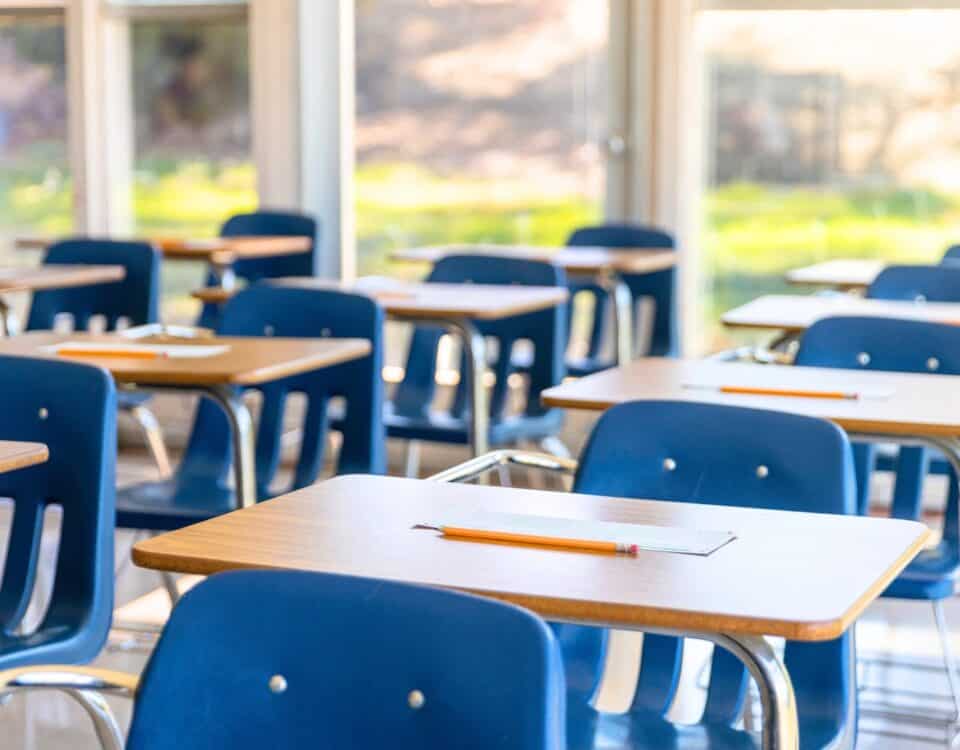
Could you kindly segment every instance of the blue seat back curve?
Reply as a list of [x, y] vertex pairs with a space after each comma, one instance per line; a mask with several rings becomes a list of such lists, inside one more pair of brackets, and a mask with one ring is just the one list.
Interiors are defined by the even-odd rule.
[[[0, 669], [43, 663], [81, 663], [95, 658], [106, 639], [112, 616], [116, 430], [116, 394], [112, 378], [99, 368], [74, 363], [0, 356], [0, 439], [46, 443], [50, 459], [44, 464], [0, 474], [0, 497], [12, 499], [13, 518], [0, 593]], [[54, 584], [49, 606], [35, 633], [23, 635], [19, 631], [36, 583], [45, 512], [56, 505], [61, 509], [60, 536], [54, 571]]]
[[[382, 417], [383, 312], [377, 303], [367, 296], [331, 290], [300, 289], [260, 283], [241, 291], [226, 305], [218, 332], [225, 336], [266, 336], [314, 338], [363, 338], [371, 342], [371, 353], [364, 358], [257, 386], [262, 398], [256, 445], [256, 473], [259, 498], [271, 497], [270, 488], [279, 468], [285, 407], [290, 394], [302, 393], [306, 400], [300, 451], [289, 490], [315, 483], [322, 469], [329, 419], [328, 408], [331, 398], [344, 398], [347, 410], [340, 424], [343, 437], [336, 473], [384, 473], [386, 469], [385, 435]], [[176, 477], [180, 489], [215, 486], [218, 492], [224, 491], [232, 464], [232, 441], [226, 417], [218, 405], [204, 399], [198, 407], [187, 448]]]
[[927, 266], [889, 266], [882, 271], [868, 288], [867, 293], [868, 298], [884, 300], [942, 302], [960, 302], [960, 267], [953, 267], [949, 265]]
[[[807, 330], [801, 340], [796, 359], [797, 365], [898, 372], [952, 375], [960, 375], [960, 330], [957, 326], [910, 320], [873, 317], [835, 317], [818, 321]], [[926, 474], [928, 461], [926, 448], [902, 447], [900, 451], [891, 515], [898, 518], [922, 520], [922, 484]], [[874, 459], [872, 446], [858, 445], [856, 449], [860, 512], [866, 513], [870, 475]], [[955, 545], [959, 533], [956, 524], [946, 523], [946, 518], [956, 516], [957, 477], [951, 470], [947, 512], [943, 529], [943, 541]]]
[[954, 263], [960, 261], [960, 244], [956, 244], [951, 246], [946, 250], [940, 263]]
[[[456, 747], [465, 750], [561, 750], [564, 746], [562, 669], [555, 642], [544, 623], [527, 611], [487, 599], [442, 590], [360, 578], [311, 573], [252, 571], [215, 575], [187, 594], [176, 608], [145, 671], [138, 696], [128, 742], [129, 750], [233, 748], [239, 750], [267, 747], [286, 750], [312, 747], [413, 750]], [[423, 702], [412, 700], [416, 690]]]
[[[474, 321], [480, 335], [496, 341], [496, 356], [490, 361], [496, 380], [490, 399], [491, 422], [502, 420], [506, 415], [509, 377], [514, 367], [511, 355], [515, 343], [528, 340], [533, 346], [533, 357], [528, 370], [529, 378], [524, 415], [539, 416], [551, 411], [541, 404], [539, 395], [543, 390], [561, 382], [564, 374], [564, 355], [566, 314], [559, 305], [547, 309], [493, 321]], [[432, 283], [461, 283], [548, 286], [563, 286], [566, 278], [562, 270], [548, 263], [510, 258], [482, 256], [447, 256], [435, 265], [427, 280]], [[403, 380], [398, 384], [392, 399], [395, 413], [408, 417], [426, 418], [436, 395], [435, 375], [439, 342], [445, 331], [435, 327], [417, 326], [412, 336]], [[461, 357], [461, 377], [451, 411], [454, 417], [464, 418], [469, 408], [468, 387], [470, 368], [465, 358]]]
[[[829, 422], [791, 414], [711, 404], [651, 401], [620, 404], [602, 415], [583, 452], [573, 490], [579, 493], [796, 511], [847, 514], [855, 513], [855, 484], [849, 442], [841, 430]], [[847, 717], [846, 687], [853, 678], [849, 665], [850, 643], [846, 636], [836, 641], [812, 645], [788, 644], [788, 666], [799, 663], [803, 676], [792, 673], [801, 715], [825, 717], [840, 731]], [[680, 670], [681, 640], [665, 636], [645, 636], [640, 675], [631, 711], [662, 715], [673, 702]], [[574, 668], [572, 680], [569, 676], [571, 705], [591, 698], [599, 679], [606, 634], [604, 630], [557, 625], [566, 663]], [[748, 680], [744, 667], [727, 652], [717, 648], [714, 654], [704, 720], [731, 723], [739, 714]], [[802, 663], [805, 659], [816, 665], [808, 679]]]
[[[233, 271], [237, 278], [252, 283], [263, 279], [296, 276], [311, 276], [315, 274], [316, 255], [320, 240], [318, 224], [314, 218], [300, 213], [261, 210], [255, 212], [235, 215], [228, 219], [220, 229], [221, 237], [262, 236], [305, 236], [313, 239], [313, 246], [305, 252], [288, 255], [241, 259], [233, 263]], [[221, 307], [215, 304], [204, 304], [198, 324], [216, 329]], [[217, 283], [216, 277], [210, 272], [205, 283], [209, 286]]]
[[93, 316], [105, 316], [107, 329], [115, 329], [119, 319], [123, 318], [134, 326], [158, 321], [160, 261], [160, 254], [147, 243], [94, 239], [71, 239], [55, 243], [49, 248], [43, 264], [90, 264], [123, 266], [126, 272], [123, 281], [80, 287], [39, 291], [33, 295], [26, 330], [43, 330], [53, 328], [57, 315], [68, 314], [73, 318], [75, 330], [85, 330]]
[[[648, 274], [623, 274], [623, 280], [629, 288], [635, 304], [641, 298], [653, 299], [654, 309], [649, 355], [654, 356], [676, 356], [679, 345], [679, 336], [675, 268]], [[658, 228], [632, 224], [608, 224], [591, 227], [583, 227], [573, 232], [567, 243], [569, 247], [594, 246], [617, 248], [675, 248], [676, 244], [672, 235]], [[606, 331], [604, 312], [609, 294], [595, 283], [574, 281], [570, 283], [571, 293], [586, 292], [595, 298], [595, 310], [587, 353], [588, 359], [596, 359], [599, 355]]]

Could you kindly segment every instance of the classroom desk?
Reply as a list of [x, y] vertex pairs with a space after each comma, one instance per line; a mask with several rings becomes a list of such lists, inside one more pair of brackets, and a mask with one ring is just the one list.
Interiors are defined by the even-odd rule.
[[726, 327], [749, 329], [775, 329], [791, 334], [799, 334], [819, 319], [836, 316], [859, 316], [903, 318], [954, 324], [960, 324], [960, 303], [945, 303], [894, 301], [861, 298], [853, 295], [838, 294], [834, 295], [765, 295], [723, 314], [721, 320]]
[[27, 268], [0, 268], [0, 335], [9, 336], [9, 314], [10, 308], [3, 298], [4, 293], [31, 292], [54, 289], [88, 286], [124, 280], [126, 271], [121, 265], [74, 264], [50, 264]]
[[616, 328], [617, 362], [629, 362], [633, 357], [633, 306], [629, 289], [622, 280], [622, 274], [649, 274], [673, 268], [677, 260], [676, 250], [667, 248], [549, 247], [508, 245], [474, 244], [456, 244], [408, 249], [393, 252], [391, 258], [400, 261], [434, 263], [449, 255], [484, 255], [517, 258], [547, 262], [563, 267], [568, 274], [593, 276], [614, 300], [614, 319]]
[[47, 462], [49, 456], [47, 445], [36, 443], [13, 441], [0, 441], [0, 473], [5, 473]]
[[788, 271], [784, 277], [789, 284], [801, 286], [825, 286], [847, 291], [863, 290], [870, 286], [882, 270], [889, 264], [885, 261], [873, 259], [835, 259]]
[[[147, 238], [143, 241], [154, 245], [166, 259], [177, 261], [202, 261], [207, 263], [221, 287], [232, 288], [236, 281], [232, 265], [239, 260], [299, 254], [309, 251], [313, 244], [313, 238], [305, 236], [233, 236], [201, 239], [161, 237]], [[15, 246], [19, 249], [45, 249], [56, 240], [49, 238], [17, 238]]]
[[[482, 385], [487, 366], [486, 343], [473, 321], [495, 320], [550, 308], [564, 303], [569, 296], [566, 288], [513, 285], [410, 283], [388, 278], [368, 277], [352, 284], [315, 278], [291, 277], [271, 280], [273, 284], [302, 288], [335, 289], [367, 294], [376, 299], [390, 318], [401, 321], [443, 327], [461, 339], [471, 369], [469, 386], [471, 395], [471, 442], [474, 455], [484, 455], [488, 450], [489, 414], [486, 389]], [[231, 296], [231, 291], [214, 288], [195, 291], [194, 296], [206, 302], [223, 303]]]
[[[525, 606], [549, 620], [701, 637], [729, 649], [746, 664], [759, 684], [763, 708], [763, 747], [781, 750], [798, 748], [796, 708], [788, 673], [764, 635], [812, 641], [833, 639], [845, 631], [921, 549], [930, 533], [921, 523], [885, 519], [795, 513], [443, 483], [387, 477], [355, 476], [332, 479], [265, 503], [138, 543], [132, 553], [137, 565], [161, 570], [205, 574], [240, 568], [295, 569], [371, 577], [468, 591]], [[453, 541], [411, 526], [438, 520], [453, 507], [461, 511], [477, 510], [730, 531], [738, 538], [707, 557], [642, 551], [635, 557], [575, 552], [538, 547]]]
[[[233, 439], [235, 484], [239, 505], [246, 506], [256, 503], [255, 458], [254, 432], [251, 417], [238, 387], [256, 385], [361, 358], [370, 353], [370, 342], [359, 339], [310, 339], [255, 337], [220, 337], [178, 341], [177, 345], [225, 345], [230, 348], [222, 353], [202, 358], [185, 358], [169, 357], [150, 359], [129, 357], [88, 355], [64, 357], [50, 350], [52, 346], [66, 342], [136, 344], [154, 343], [150, 338], [132, 341], [121, 334], [29, 332], [0, 342], [0, 354], [65, 359], [101, 366], [111, 373], [119, 386], [132, 389], [189, 391], [202, 393], [217, 403], [227, 416]], [[162, 344], [172, 344], [166, 337]]]
[[[602, 411], [624, 401], [647, 399], [708, 402], [784, 411], [827, 419], [837, 424], [853, 438], [866, 441], [924, 445], [940, 450], [960, 475], [960, 376], [956, 376], [738, 363], [707, 360], [649, 358], [636, 361], [625, 368], [616, 368], [546, 390], [541, 396], [545, 406]], [[857, 399], [838, 399], [732, 394], [716, 390], [722, 385], [785, 390], [862, 391], [872, 395]]]

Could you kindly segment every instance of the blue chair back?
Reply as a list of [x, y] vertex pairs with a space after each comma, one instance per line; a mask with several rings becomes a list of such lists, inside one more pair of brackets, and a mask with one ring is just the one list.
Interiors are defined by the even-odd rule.
[[234, 750], [324, 748], [420, 750], [424, 748], [460, 748], [464, 750], [559, 750], [564, 747], [562, 669], [555, 643], [546, 625], [530, 612], [495, 601], [443, 590], [361, 578], [311, 573], [251, 571], [216, 575], [189, 592], [176, 607], [141, 681], [127, 747], [131, 750], [230, 748]]
[[[492, 321], [474, 321], [478, 331], [485, 337], [497, 340], [497, 355], [492, 363], [496, 381], [490, 399], [491, 423], [504, 419], [508, 403], [508, 378], [514, 367], [511, 355], [515, 343], [526, 340], [533, 345], [533, 358], [528, 369], [529, 381], [524, 415], [540, 416], [552, 411], [541, 404], [539, 394], [545, 389], [560, 383], [564, 375], [565, 312], [557, 306], [544, 310]], [[445, 257], [435, 265], [426, 281], [433, 283], [460, 283], [547, 286], [565, 286], [565, 276], [562, 270], [548, 263], [512, 258], [466, 255]], [[406, 362], [405, 377], [398, 385], [393, 396], [394, 412], [405, 417], [425, 418], [436, 395], [435, 375], [438, 345], [445, 331], [434, 327], [418, 326], [413, 333]], [[469, 403], [467, 387], [470, 369], [462, 356], [460, 370], [465, 376], [460, 379], [451, 413], [461, 420], [467, 412]]]
[[[256, 473], [259, 498], [267, 498], [280, 463], [284, 413], [289, 395], [298, 393], [307, 398], [300, 452], [288, 492], [314, 483], [323, 467], [331, 398], [343, 398], [347, 404], [345, 418], [341, 420], [343, 438], [336, 473], [385, 473], [386, 451], [382, 411], [383, 313], [377, 302], [366, 296], [335, 291], [274, 286], [264, 283], [251, 286], [233, 297], [224, 310], [218, 333], [224, 336], [272, 336], [302, 338], [362, 338], [371, 341], [372, 354], [362, 359], [257, 386], [262, 398], [256, 445]], [[227, 481], [232, 464], [232, 443], [228, 422], [219, 406], [204, 399], [198, 407], [193, 427], [177, 476], [178, 494], [219, 495], [229, 492]]]
[[[630, 289], [634, 302], [642, 298], [651, 298], [655, 305], [649, 352], [650, 356], [675, 356], [678, 350], [679, 338], [675, 269], [671, 269], [643, 275], [625, 274], [622, 279]], [[675, 241], [672, 235], [658, 228], [632, 224], [607, 224], [576, 229], [567, 241], [569, 247], [594, 246], [616, 248], [675, 248]], [[596, 301], [595, 314], [587, 354], [587, 359], [595, 359], [599, 356], [605, 333], [605, 318], [601, 311], [605, 310], [608, 294], [595, 283], [583, 283], [575, 281], [571, 285], [572, 293], [584, 291], [594, 296]]]
[[119, 319], [124, 318], [133, 326], [158, 321], [160, 266], [160, 254], [147, 243], [96, 239], [71, 239], [56, 243], [49, 248], [43, 264], [84, 264], [119, 265], [125, 267], [126, 275], [122, 281], [90, 286], [40, 291], [33, 295], [26, 330], [43, 330], [52, 328], [57, 314], [68, 314], [73, 317], [75, 331], [86, 329], [93, 316], [105, 316], [108, 331], [116, 328]]
[[[81, 663], [95, 658], [106, 640], [112, 615], [116, 418], [115, 390], [112, 378], [101, 369], [74, 363], [18, 357], [0, 357], [0, 439], [45, 443], [50, 451], [48, 463], [0, 474], [0, 496], [13, 501], [13, 518], [0, 593], [0, 670], [34, 664]], [[19, 632], [36, 584], [45, 513], [52, 507], [61, 508], [60, 537], [51, 602], [35, 633]]]
[[234, 271], [238, 277], [253, 282], [263, 279], [291, 276], [313, 276], [315, 272], [314, 264], [319, 238], [317, 221], [310, 216], [297, 213], [270, 211], [258, 211], [253, 213], [234, 215], [224, 224], [220, 233], [222, 237], [258, 235], [263, 236], [307, 236], [314, 240], [313, 248], [300, 254], [238, 260], [234, 265]]
[[[956, 326], [911, 320], [874, 317], [834, 317], [818, 321], [806, 331], [801, 340], [795, 361], [797, 365], [929, 374], [960, 375], [960, 329]], [[901, 446], [891, 516], [899, 518], [921, 520], [922, 483], [926, 472], [926, 449]], [[857, 444], [854, 448], [859, 489], [858, 506], [861, 513], [867, 513], [869, 497], [869, 480], [874, 462], [874, 448], [866, 444]], [[960, 531], [955, 520], [958, 514], [958, 492], [956, 475], [951, 470], [942, 542], [956, 545]]]
[[[691, 402], [639, 401], [618, 405], [602, 414], [583, 452], [573, 488], [578, 493], [793, 511], [845, 514], [855, 513], [855, 482], [848, 440], [841, 430], [827, 421], [779, 412]], [[821, 644], [788, 643], [785, 659], [792, 676], [800, 715], [821, 717], [840, 732], [846, 722], [848, 705], [846, 688], [855, 677], [850, 670], [851, 642], [847, 637]], [[668, 636], [645, 635], [638, 683], [631, 712], [664, 715], [675, 697], [681, 664], [682, 640]], [[571, 709], [593, 697], [601, 672], [607, 635], [602, 629], [560, 625], [557, 634], [564, 649]], [[744, 667], [727, 651], [715, 649], [704, 719], [713, 723], [733, 723], [739, 715], [748, 681]]]
[[929, 302], [960, 302], [960, 267], [953, 267], [949, 265], [927, 266], [914, 265], [908, 266], [889, 266], [881, 272], [867, 290], [867, 297], [872, 299]]
[[954, 263], [960, 260], [960, 244], [956, 244], [951, 246], [946, 250], [941, 262], [944, 263]]
[[[307, 215], [289, 212], [267, 211], [266, 210], [232, 216], [225, 222], [220, 231], [221, 237], [256, 236], [305, 236], [313, 238], [313, 246], [307, 251], [297, 254], [237, 260], [232, 266], [236, 277], [250, 283], [265, 279], [296, 276], [311, 276], [315, 275], [316, 254], [320, 239], [318, 226], [315, 219]], [[197, 324], [209, 328], [217, 328], [222, 307], [217, 304], [204, 304]], [[207, 287], [219, 283], [212, 271], [207, 277]]]

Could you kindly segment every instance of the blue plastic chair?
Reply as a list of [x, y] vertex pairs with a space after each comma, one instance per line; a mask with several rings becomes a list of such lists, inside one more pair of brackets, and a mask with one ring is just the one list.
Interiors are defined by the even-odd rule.
[[[211, 748], [297, 750], [304, 748], [353, 748], [357, 750], [451, 748], [462, 750], [564, 750], [564, 699], [562, 666], [556, 644], [546, 623], [528, 611], [496, 601], [450, 591], [363, 578], [303, 572], [247, 571], [215, 575], [186, 594], [176, 607], [137, 686], [132, 723], [126, 745], [128, 750], [207, 750]], [[130, 695], [136, 678], [52, 667], [29, 674], [13, 672], [0, 676], [2, 684], [17, 688], [62, 688], [92, 678], [98, 685]], [[116, 744], [120, 734], [112, 721], [109, 737]]]
[[[103, 316], [106, 330], [114, 330], [122, 319], [131, 327], [159, 321], [160, 277], [160, 254], [151, 245], [139, 242], [78, 238], [55, 243], [48, 250], [43, 264], [92, 264], [124, 266], [125, 274], [123, 281], [89, 286], [39, 291], [33, 295], [26, 325], [27, 331], [52, 329], [58, 316], [70, 315], [75, 330], [85, 330], [95, 316]], [[146, 393], [122, 391], [116, 396], [119, 408], [133, 418], [142, 430], [161, 475], [168, 475], [170, 464], [161, 429], [154, 415], [145, 405], [151, 396]]]
[[[653, 299], [654, 307], [651, 342], [648, 352], [650, 356], [676, 356], [679, 344], [678, 317], [676, 295], [676, 274], [674, 268], [649, 274], [623, 274], [623, 280], [629, 289], [635, 310], [639, 299], [648, 298]], [[609, 224], [578, 229], [568, 239], [567, 246], [598, 246], [616, 248], [675, 248], [675, 240], [669, 233], [656, 228], [630, 224]], [[569, 282], [571, 294], [587, 293], [595, 299], [594, 315], [586, 355], [581, 360], [568, 362], [568, 371], [571, 375], [582, 376], [615, 366], [616, 361], [604, 357], [602, 350], [607, 333], [607, 319], [606, 312], [609, 295], [598, 283], [574, 279]], [[573, 304], [571, 299], [569, 310], [572, 315]]]
[[[491, 446], [515, 444], [520, 441], [539, 441], [557, 436], [562, 427], [562, 410], [542, 407], [540, 400], [541, 391], [561, 382], [564, 374], [564, 354], [566, 338], [566, 313], [560, 306], [494, 321], [474, 321], [478, 331], [485, 337], [497, 341], [497, 353], [490, 363], [496, 378], [490, 399], [490, 421], [489, 440]], [[436, 391], [435, 375], [438, 344], [445, 331], [434, 327], [418, 326], [413, 333], [407, 359], [404, 378], [397, 386], [387, 412], [388, 436], [396, 438], [467, 445], [470, 441], [468, 384], [470, 371], [465, 360], [461, 357], [461, 378], [450, 410], [438, 411], [433, 408]], [[483, 256], [449, 256], [436, 263], [427, 282], [551, 286], [565, 285], [563, 270], [548, 263], [510, 258]], [[518, 367], [512, 355], [514, 343], [528, 341], [533, 347], [532, 359], [523, 366], [529, 377], [522, 414], [508, 415], [508, 378]]]
[[[848, 440], [842, 431], [830, 422], [786, 413], [690, 402], [639, 401], [619, 405], [602, 414], [582, 454], [573, 489], [579, 493], [820, 513], [853, 514], [855, 510], [855, 480]], [[570, 749], [609, 747], [658, 750], [682, 747], [722, 750], [755, 746], [752, 736], [733, 728], [743, 707], [748, 678], [745, 668], [728, 652], [718, 648], [714, 652], [706, 707], [699, 725], [678, 727], [663, 718], [676, 695], [682, 656], [682, 639], [646, 634], [635, 696], [627, 714], [602, 714], [589, 705], [600, 683], [608, 634], [603, 629], [566, 625], [554, 626], [565, 660], [568, 689], [568, 737]], [[856, 706], [848, 701], [855, 679], [851, 636], [824, 643], [787, 643], [785, 657], [797, 697], [802, 750], [823, 749], [842, 734], [855, 731]]]
[[[939, 266], [891, 266], [882, 271], [868, 289], [867, 294], [868, 298], [907, 301], [947, 302], [956, 303], [960, 302], [960, 264], [953, 268], [949, 263]], [[897, 452], [891, 454], [887, 449], [876, 453], [876, 469], [883, 471], [897, 471]], [[949, 474], [949, 468], [942, 456], [934, 456], [929, 463], [929, 469], [936, 474]], [[905, 461], [917, 462], [915, 457]], [[915, 453], [924, 449], [910, 449]]]
[[[524, 610], [491, 600], [448, 591], [361, 578], [293, 572], [237, 572], [214, 577], [187, 594], [176, 609], [142, 678], [127, 746], [131, 750], [232, 748], [236, 750], [270, 747], [279, 750], [313, 747], [414, 750], [445, 747], [482, 750], [560, 750], [563, 746], [562, 668], [551, 632], [539, 618]], [[205, 721], [196, 720], [201, 705]]]
[[956, 244], [951, 246], [946, 250], [941, 262], [944, 263], [951, 263], [960, 261], [960, 244]]
[[[255, 387], [263, 395], [256, 441], [256, 480], [260, 500], [315, 483], [323, 467], [331, 399], [342, 398], [346, 403], [346, 415], [339, 426], [343, 437], [336, 473], [385, 473], [386, 453], [382, 411], [383, 312], [374, 300], [366, 296], [330, 290], [303, 289], [257, 284], [238, 293], [225, 308], [219, 331], [223, 336], [252, 336], [368, 338], [373, 352], [364, 358]], [[177, 528], [236, 509], [236, 495], [228, 483], [232, 465], [232, 443], [227, 419], [216, 404], [204, 399], [199, 403], [186, 451], [172, 480], [145, 483], [119, 491], [117, 525], [124, 528], [167, 530]], [[307, 401], [301, 444], [291, 483], [281, 491], [272, 489], [280, 462], [284, 410], [289, 394], [303, 394]]]
[[[960, 375], [960, 327], [917, 321], [871, 317], [836, 317], [819, 321], [808, 329], [801, 340], [796, 359], [797, 365], [948, 375]], [[960, 567], [960, 512], [958, 508], [958, 483], [956, 473], [944, 462], [950, 480], [941, 538], [936, 547], [921, 553], [882, 595], [888, 597], [932, 601], [945, 656], [950, 653], [942, 606], [943, 600], [955, 593], [955, 577]], [[915, 447], [901, 447], [896, 465], [896, 479], [890, 515], [897, 518], [922, 520], [923, 483], [929, 467], [929, 450]], [[854, 449], [859, 489], [858, 510], [865, 515], [869, 506], [869, 482], [876, 465], [876, 448], [869, 444], [857, 444]], [[947, 668], [956, 705], [960, 706], [960, 693], [955, 685], [954, 667]]]
[[[319, 243], [319, 230], [315, 219], [304, 214], [272, 211], [259, 211], [232, 216], [222, 227], [219, 234], [223, 237], [252, 236], [305, 236], [313, 238], [314, 244], [310, 250], [298, 254], [238, 260], [231, 266], [235, 276], [251, 284], [264, 279], [295, 276], [313, 276], [315, 272], [316, 254]], [[197, 324], [209, 328], [217, 328], [222, 306], [217, 304], [204, 304]], [[207, 275], [206, 286], [218, 285], [219, 281], [212, 272]]]
[[[75, 363], [0, 356], [0, 439], [40, 442], [49, 446], [49, 462], [0, 475], [0, 497], [11, 499], [14, 512], [0, 594], [0, 670], [43, 663], [84, 663], [96, 657], [105, 642], [111, 621], [113, 593], [113, 539], [116, 432], [116, 394], [112, 378], [101, 369]], [[59, 544], [54, 571], [54, 585], [49, 605], [35, 631], [22, 633], [23, 620], [35, 590], [45, 513], [56, 506], [62, 509]]]

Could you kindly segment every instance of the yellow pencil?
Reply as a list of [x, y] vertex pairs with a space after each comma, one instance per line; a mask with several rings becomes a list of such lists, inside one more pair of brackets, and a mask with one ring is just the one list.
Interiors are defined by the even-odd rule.
[[419, 525], [414, 528], [438, 530], [444, 537], [470, 541], [488, 541], [537, 546], [545, 546], [566, 549], [614, 554], [624, 554], [637, 555], [639, 546], [633, 544], [622, 544], [614, 542], [544, 536], [492, 530], [486, 530], [448, 526], [435, 527], [437, 526]]
[[168, 357], [166, 353], [162, 351], [155, 351], [136, 349], [88, 349], [72, 348], [70, 349], [61, 349], [57, 351], [58, 356], [91, 358], [102, 357], [112, 357], [143, 359], [156, 359]]
[[812, 398], [840, 400], [859, 400], [859, 394], [852, 392], [828, 391], [814, 391], [798, 389], [787, 389], [741, 386], [721, 386], [717, 389], [723, 393], [751, 395]]

